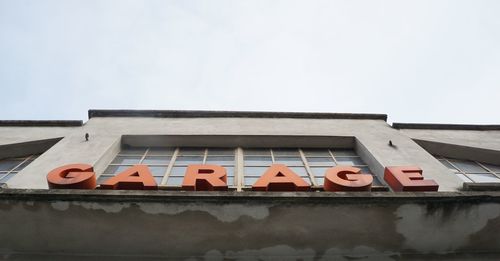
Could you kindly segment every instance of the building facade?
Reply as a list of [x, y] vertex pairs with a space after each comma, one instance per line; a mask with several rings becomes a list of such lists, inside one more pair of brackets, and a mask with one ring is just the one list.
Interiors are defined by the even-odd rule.
[[[0, 250], [6, 259], [162, 259], [167, 258], [198, 260], [331, 260], [369, 259], [386, 260], [419, 259], [498, 259], [500, 252], [500, 125], [469, 125], [386, 123], [386, 115], [366, 114], [176, 111], [90, 110], [88, 122], [72, 121], [0, 121], [0, 197], [1, 201]], [[65, 166], [85, 163], [90, 169], [80, 171], [93, 174], [97, 185], [91, 189], [49, 188], [48, 174]], [[225, 174], [213, 182], [194, 178], [191, 188], [186, 182], [190, 167], [207, 165], [220, 167]], [[135, 166], [145, 166], [153, 188], [122, 181], [123, 173], [130, 172], [127, 177], [138, 181], [142, 176]], [[401, 183], [399, 189], [390, 178], [391, 168], [401, 168], [403, 174], [414, 173]], [[354, 176], [329, 174], [329, 170], [355, 168]], [[365, 174], [370, 186], [357, 186], [356, 175]], [[286, 182], [270, 182], [257, 186], [267, 175]], [[424, 181], [436, 185], [420, 189], [410, 186]], [[342, 189], [332, 190], [329, 184], [337, 185], [352, 180]], [[56, 176], [69, 180], [68, 172], [59, 171]], [[214, 188], [221, 179], [225, 186]], [[273, 174], [270, 168], [282, 168]], [[285, 181], [293, 176], [297, 182]]]

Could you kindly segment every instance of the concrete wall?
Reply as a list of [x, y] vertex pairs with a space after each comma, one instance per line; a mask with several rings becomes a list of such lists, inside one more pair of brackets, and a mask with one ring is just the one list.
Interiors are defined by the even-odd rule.
[[0, 195], [0, 247], [0, 255], [9, 260], [85, 260], [89, 259], [110, 260], [136, 259], [141, 260], [169, 258], [184, 260], [425, 260], [498, 260], [500, 252], [500, 193], [461, 193], [284, 193], [188, 192], [184, 193], [160, 191], [144, 192], [118, 191], [50, 191], [1, 190]]
[[[336, 119], [238, 118], [130, 118], [122, 117], [116, 118], [108, 117], [104, 118], [94, 117], [81, 127], [52, 128], [20, 127], [0, 127], [0, 145], [31, 140], [52, 138], [64, 136], [64, 138], [16, 176], [7, 183], [10, 188], [47, 188], [45, 176], [52, 169], [59, 166], [72, 163], [85, 163], [94, 165], [98, 174], [104, 170], [106, 166], [117, 153], [123, 135], [206, 135], [249, 136], [264, 135], [271, 136], [320, 137], [353, 137], [355, 149], [370, 166], [371, 170], [378, 176], [383, 177], [384, 166], [399, 165], [417, 165], [423, 169], [425, 178], [433, 179], [440, 184], [439, 191], [458, 191], [462, 186], [462, 182], [436, 160], [425, 150], [412, 140], [415, 135], [408, 136], [408, 132], [393, 129], [383, 120]], [[500, 144], [498, 133], [482, 132], [483, 138], [489, 138]], [[294, 139], [290, 139], [284, 146], [294, 146]], [[84, 137], [85, 132], [90, 134], [90, 141], [85, 142]], [[387, 145], [390, 139], [395, 146]], [[223, 141], [219, 146], [224, 146]], [[332, 145], [326, 144], [326, 148]]]

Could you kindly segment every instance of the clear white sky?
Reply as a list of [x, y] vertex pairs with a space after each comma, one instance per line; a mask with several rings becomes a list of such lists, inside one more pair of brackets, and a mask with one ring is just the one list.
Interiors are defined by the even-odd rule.
[[142, 1], [110, 0], [0, 0], [0, 119], [87, 119], [87, 109], [172, 109], [355, 112], [388, 113], [390, 122], [500, 123], [500, 1], [418, 0], [411, 1], [395, 0], [388, 1], [334, 0], [275, 1], [271, 0]]

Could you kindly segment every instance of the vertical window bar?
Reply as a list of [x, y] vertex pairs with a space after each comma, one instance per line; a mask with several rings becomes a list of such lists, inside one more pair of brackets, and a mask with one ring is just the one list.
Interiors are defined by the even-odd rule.
[[149, 147], [148, 147], [142, 156], [140, 160], [139, 164], [143, 164], [142, 163], [146, 156], [149, 151]]
[[207, 157], [208, 153], [208, 148], [205, 148], [203, 160], [202, 164], [206, 164]]
[[335, 157], [332, 152], [331, 149], [328, 149], [328, 152], [331, 157], [333, 160], [336, 166], [338, 166], [338, 162], [337, 162]]
[[275, 162], [275, 159], [274, 154], [272, 149], [269, 149], [270, 151], [271, 156], [272, 160], [272, 164], [276, 163]]
[[236, 165], [234, 169], [235, 169], [235, 180], [237, 188], [237, 191], [242, 191], [242, 189], [244, 185], [244, 156], [243, 149], [239, 146], [236, 150], [236, 159], [235, 161]]
[[300, 147], [298, 150], [301, 158], [311, 181], [314, 187], [319, 185], [316, 183], [315, 177], [312, 172], [310, 168], [304, 153], [302, 149]]
[[161, 185], [166, 185], [168, 177], [170, 176], [172, 170], [176, 159], [178, 154], [179, 154], [179, 147], [176, 147], [176, 148], [172, 156], [166, 171], [166, 173], [163, 178], [160, 184]]

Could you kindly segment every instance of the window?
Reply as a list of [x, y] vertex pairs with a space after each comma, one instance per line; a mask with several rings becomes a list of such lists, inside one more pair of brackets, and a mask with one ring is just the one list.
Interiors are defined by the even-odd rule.
[[[180, 188], [188, 165], [197, 164], [210, 164], [223, 166], [227, 172], [227, 183], [229, 188], [241, 190], [250, 188], [272, 164], [284, 164], [297, 174], [312, 186], [321, 187], [324, 182], [324, 176], [327, 169], [337, 165], [346, 165], [358, 167], [366, 174], [371, 174], [369, 168], [353, 150], [317, 149], [277, 148], [206, 148], [184, 147], [177, 148], [171, 147], [124, 147], [98, 179], [98, 184], [136, 164], [143, 164], [148, 165], [156, 181], [161, 186]], [[375, 175], [373, 186], [384, 186]]]
[[27, 156], [15, 158], [9, 158], [0, 160], [0, 183], [4, 183], [6, 182], [20, 171], [22, 170], [28, 165], [36, 159], [39, 155], [29, 155]]
[[465, 182], [472, 183], [500, 183], [500, 166], [482, 163], [476, 161], [464, 160], [449, 158], [441, 156], [436, 156], [437, 159], [445, 166], [454, 173], [461, 179]]
[[223, 166], [227, 172], [227, 183], [230, 188], [236, 188], [236, 182], [234, 173], [235, 159], [235, 148], [183, 148], [161, 147], [124, 147], [99, 178], [97, 182], [100, 184], [105, 180], [118, 174], [136, 164], [147, 164], [157, 184], [172, 187], [180, 187], [188, 165], [197, 164], [213, 164]]

